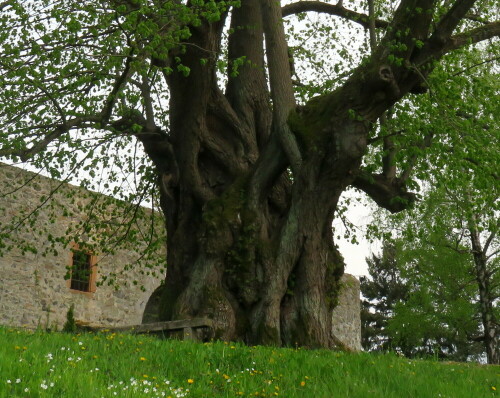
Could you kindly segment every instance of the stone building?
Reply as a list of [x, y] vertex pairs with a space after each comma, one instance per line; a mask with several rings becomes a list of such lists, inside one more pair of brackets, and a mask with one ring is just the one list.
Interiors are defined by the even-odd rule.
[[[119, 201], [83, 189], [0, 163], [0, 255], [0, 325], [61, 329], [66, 319], [67, 309], [74, 304], [75, 319], [93, 324], [111, 326], [123, 326], [141, 323], [144, 310], [151, 294], [160, 284], [164, 276], [164, 270], [145, 267], [135, 263], [145, 246], [139, 242], [133, 247], [115, 245], [113, 253], [99, 251], [99, 234], [109, 232], [105, 228], [110, 225], [120, 225], [118, 213], [115, 209]], [[71, 228], [80, 241], [67, 243], [66, 235]], [[27, 225], [18, 225], [25, 217], [29, 217]], [[83, 211], [92, 207], [93, 217]], [[138, 226], [134, 224], [135, 232], [139, 233]], [[157, 257], [165, 254], [160, 250]]]
[[[116, 210], [121, 202], [83, 189], [0, 163], [0, 325], [61, 329], [66, 319], [66, 314], [70, 306], [74, 305], [75, 318], [81, 322], [110, 327], [133, 325], [153, 321], [158, 299], [158, 291], [166, 270], [142, 259], [146, 246], [143, 239], [137, 239], [132, 248], [129, 244], [115, 245], [112, 250], [103, 250], [103, 245], [110, 244], [113, 238], [112, 227], [127, 225]], [[334, 333], [346, 346], [356, 350], [361, 349], [359, 283], [355, 277], [344, 275], [340, 303], [333, 313]], [[146, 225], [134, 224], [132, 232], [144, 237], [143, 229], [151, 226], [149, 220]], [[164, 259], [164, 247], [149, 252], [151, 258]], [[151, 213], [148, 209], [139, 209], [147, 215]], [[20, 224], [25, 218], [29, 222]], [[100, 238], [105, 235], [109, 240]], [[159, 231], [162, 226], [159, 220]]]

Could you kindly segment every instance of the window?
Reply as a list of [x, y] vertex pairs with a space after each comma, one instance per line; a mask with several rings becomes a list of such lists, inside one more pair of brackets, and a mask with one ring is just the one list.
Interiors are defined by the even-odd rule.
[[89, 253], [80, 250], [76, 246], [71, 252], [70, 271], [69, 288], [73, 290], [84, 292], [95, 292], [95, 271], [96, 273], [95, 257]]

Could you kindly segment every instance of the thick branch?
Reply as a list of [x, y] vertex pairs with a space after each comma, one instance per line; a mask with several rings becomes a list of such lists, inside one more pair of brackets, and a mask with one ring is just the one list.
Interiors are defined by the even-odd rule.
[[370, 196], [378, 205], [388, 210], [392, 213], [396, 213], [404, 210], [411, 206], [415, 202], [416, 198], [415, 194], [407, 191], [404, 185], [397, 179], [390, 180], [379, 174], [372, 174], [362, 171], [361, 172], [351, 185], [359, 189], [360, 189]]
[[430, 40], [433, 41], [435, 40], [439, 42], [445, 41], [449, 37], [450, 37], [454, 30], [472, 7], [477, 0], [457, 0], [453, 5], [447, 13], [442, 17], [437, 26]]
[[288, 118], [291, 112], [295, 107], [295, 101], [289, 62], [288, 48], [281, 16], [281, 10], [278, 3], [273, 0], [261, 0], [261, 5], [267, 52], [270, 85], [271, 89], [271, 96], [273, 103], [273, 125], [274, 131], [279, 137], [282, 146], [289, 160], [293, 173], [298, 173], [302, 160], [299, 148], [295, 138], [288, 125]]
[[445, 54], [463, 47], [500, 36], [500, 21], [496, 21], [477, 28], [452, 36], [440, 43], [433, 41], [428, 42], [412, 61], [418, 68], [434, 59], [438, 59]]
[[[284, 17], [303, 12], [312, 12], [325, 13], [334, 16], [338, 16], [343, 18], [360, 24], [365, 28], [369, 28], [370, 20], [368, 15], [352, 11], [345, 8], [341, 5], [336, 5], [325, 3], [318, 1], [300, 1], [284, 6], [282, 9], [282, 16]], [[378, 19], [373, 20], [376, 28], [386, 28], [389, 24], [389, 22]]]
[[461, 33], [451, 37], [445, 44], [444, 49], [444, 54], [449, 52], [465, 46], [496, 37], [500, 37], [500, 21], [496, 21], [466, 32]]

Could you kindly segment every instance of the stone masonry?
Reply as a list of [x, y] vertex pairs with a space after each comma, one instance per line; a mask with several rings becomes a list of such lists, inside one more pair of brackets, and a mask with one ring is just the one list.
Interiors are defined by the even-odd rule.
[[353, 350], [358, 351], [362, 349], [361, 342], [361, 322], [360, 313], [361, 309], [360, 296], [360, 283], [357, 278], [349, 274], [344, 274], [341, 279], [341, 288], [339, 298], [339, 304], [334, 308], [332, 316], [333, 334], [349, 348]]
[[[97, 282], [113, 277], [117, 283], [110, 286], [106, 283], [97, 287], [94, 293], [71, 290], [65, 277], [71, 258], [71, 249], [60, 244], [55, 244], [56, 251], [43, 256], [42, 249], [47, 246], [48, 234], [55, 238], [64, 234], [70, 224], [74, 224], [87, 216], [80, 210], [82, 204], [93, 199], [85, 190], [68, 184], [64, 184], [34, 219], [35, 225], [30, 228], [19, 227], [7, 237], [0, 235], [0, 246], [10, 244], [14, 240], [28, 243], [41, 249], [36, 253], [29, 251], [24, 252], [21, 244], [15, 244], [13, 249], [4, 251], [0, 261], [0, 325], [61, 329], [66, 319], [67, 310], [74, 303], [75, 319], [88, 323], [107, 326], [123, 326], [141, 323], [144, 309], [151, 294], [160, 284], [163, 277], [159, 271], [155, 276], [138, 267], [133, 267], [125, 272], [118, 272], [135, 259], [141, 250], [140, 246], [128, 249], [120, 248], [112, 255], [101, 256], [95, 252], [97, 260]], [[0, 228], [7, 227], [39, 206], [42, 202], [60, 182], [0, 163]], [[64, 203], [64, 211], [53, 203], [67, 200], [69, 193], [76, 194], [74, 203]], [[43, 233], [37, 234], [37, 228], [43, 229]]]
[[[155, 320], [154, 309], [157, 305], [157, 290], [165, 274], [160, 270], [155, 271], [136, 265], [129, 269], [127, 264], [133, 263], [143, 249], [140, 242], [133, 246], [117, 249], [111, 256], [94, 253], [97, 261], [97, 286], [94, 292], [83, 292], [71, 289], [65, 277], [71, 258], [71, 249], [58, 243], [46, 254], [42, 249], [48, 247], [48, 235], [53, 239], [65, 234], [68, 227], [88, 218], [84, 210], [96, 194], [77, 187], [44, 177], [0, 163], [0, 255], [0, 307], [0, 325], [61, 329], [66, 319], [66, 312], [73, 303], [76, 319], [86, 323], [108, 327], [133, 325]], [[343, 276], [339, 304], [333, 312], [333, 334], [350, 349], [361, 350], [360, 295], [359, 283], [355, 277], [347, 274]], [[13, 225], [42, 204], [44, 203], [34, 220], [34, 224], [28, 228], [20, 227], [2, 238], [2, 230]], [[28, 242], [30, 247], [37, 247], [41, 250], [28, 250], [21, 244], [14, 244], [12, 249], [2, 251], [2, 247], [11, 245], [15, 242]], [[116, 279], [116, 284], [98, 283], [112, 278]], [[108, 205], [103, 212], [104, 216], [112, 211]], [[159, 250], [157, 255], [164, 259], [164, 250]], [[57, 187], [56, 193], [51, 192]]]

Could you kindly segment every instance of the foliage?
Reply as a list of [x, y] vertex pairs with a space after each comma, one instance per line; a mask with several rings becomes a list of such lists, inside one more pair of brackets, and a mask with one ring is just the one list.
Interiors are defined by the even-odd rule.
[[441, 395], [461, 398], [498, 396], [498, 368], [491, 366], [479, 366], [475, 364], [443, 363], [432, 361], [408, 360], [391, 354], [345, 353], [322, 350], [281, 349], [270, 347], [249, 347], [234, 343], [195, 343], [187, 341], [163, 340], [154, 337], [107, 333], [72, 335], [36, 332], [0, 328], [0, 395], [50, 397], [62, 394], [66, 396], [139, 397], [181, 397], [285, 396], [290, 398], [310, 396], [325, 398], [336, 396], [362, 397], [367, 396], [386, 398], [408, 396], [428, 397]]
[[77, 329], [76, 320], [75, 322], [74, 313], [74, 304], [71, 304], [67, 312], [66, 319], [66, 321], [63, 327], [62, 331], [68, 333], [75, 333]]
[[411, 249], [400, 239], [393, 242], [386, 241], [381, 259], [375, 255], [368, 259], [371, 279], [365, 277], [361, 281], [361, 287], [364, 298], [362, 315], [363, 329], [362, 334], [364, 348], [372, 351], [396, 351], [410, 358], [419, 357], [434, 357], [456, 361], [479, 360], [484, 354], [484, 346], [476, 340], [480, 334], [480, 325], [481, 321], [477, 301], [477, 284], [473, 275], [473, 267], [469, 259], [443, 246], [430, 246]]
[[401, 273], [397, 262], [399, 258], [395, 245], [385, 240], [380, 258], [374, 253], [371, 258], [367, 258], [369, 277], [363, 276], [360, 279], [361, 292], [363, 297], [362, 304], [361, 318], [362, 324], [362, 345], [365, 350], [370, 351], [382, 351], [397, 350], [396, 346], [387, 329], [388, 323], [394, 316], [394, 311], [397, 304], [406, 301], [408, 296], [409, 290], [405, 280], [401, 277]]
[[[423, 353], [462, 360], [480, 357], [486, 350], [484, 338], [486, 326], [484, 322], [486, 318], [492, 319], [492, 333], [498, 336], [499, 302], [500, 292], [498, 224], [496, 215], [497, 197], [492, 186], [485, 192], [472, 189], [475, 178], [459, 181], [451, 173], [443, 173], [432, 191], [411, 212], [391, 218], [385, 230], [392, 229], [395, 236], [393, 245], [397, 248], [397, 260], [392, 264], [386, 261], [385, 265], [393, 265], [399, 279], [403, 281], [406, 296], [391, 306], [392, 312], [383, 329], [379, 327], [375, 333], [390, 336], [391, 348], [410, 356]], [[369, 299], [385, 302], [387, 293], [380, 289], [370, 295], [369, 287], [377, 284], [364, 280]], [[372, 267], [380, 262], [373, 261], [369, 273], [377, 275], [378, 270]], [[447, 187], [454, 183], [457, 190], [453, 192]], [[473, 246], [475, 235], [480, 246]]]
[[[424, 351], [440, 356], [454, 356], [461, 361], [485, 351], [485, 343], [480, 340], [484, 333], [484, 317], [494, 319], [489, 328], [498, 341], [498, 299], [499, 295], [498, 264], [498, 217], [500, 209], [497, 166], [499, 162], [498, 134], [500, 130], [497, 104], [493, 101], [485, 101], [481, 97], [496, 98], [499, 92], [498, 66], [487, 61], [498, 59], [498, 42], [489, 47], [478, 48], [470, 52], [459, 52], [448, 55], [429, 77], [430, 96], [417, 96], [414, 103], [404, 102], [397, 104], [385, 127], [393, 135], [393, 144], [405, 149], [397, 153], [405, 168], [413, 174], [412, 185], [421, 188], [420, 200], [410, 212], [391, 216], [381, 215], [371, 229], [376, 235], [395, 240], [398, 250], [397, 269], [408, 290], [408, 297], [393, 307], [394, 314], [383, 334], [392, 336], [397, 342], [391, 342], [407, 355], [412, 355], [421, 347], [427, 346]], [[419, 131], [423, 138], [417, 146], [409, 143], [402, 131]], [[415, 117], [409, 120], [407, 111], [413, 112]], [[426, 161], [420, 157], [423, 151], [428, 155]]]

